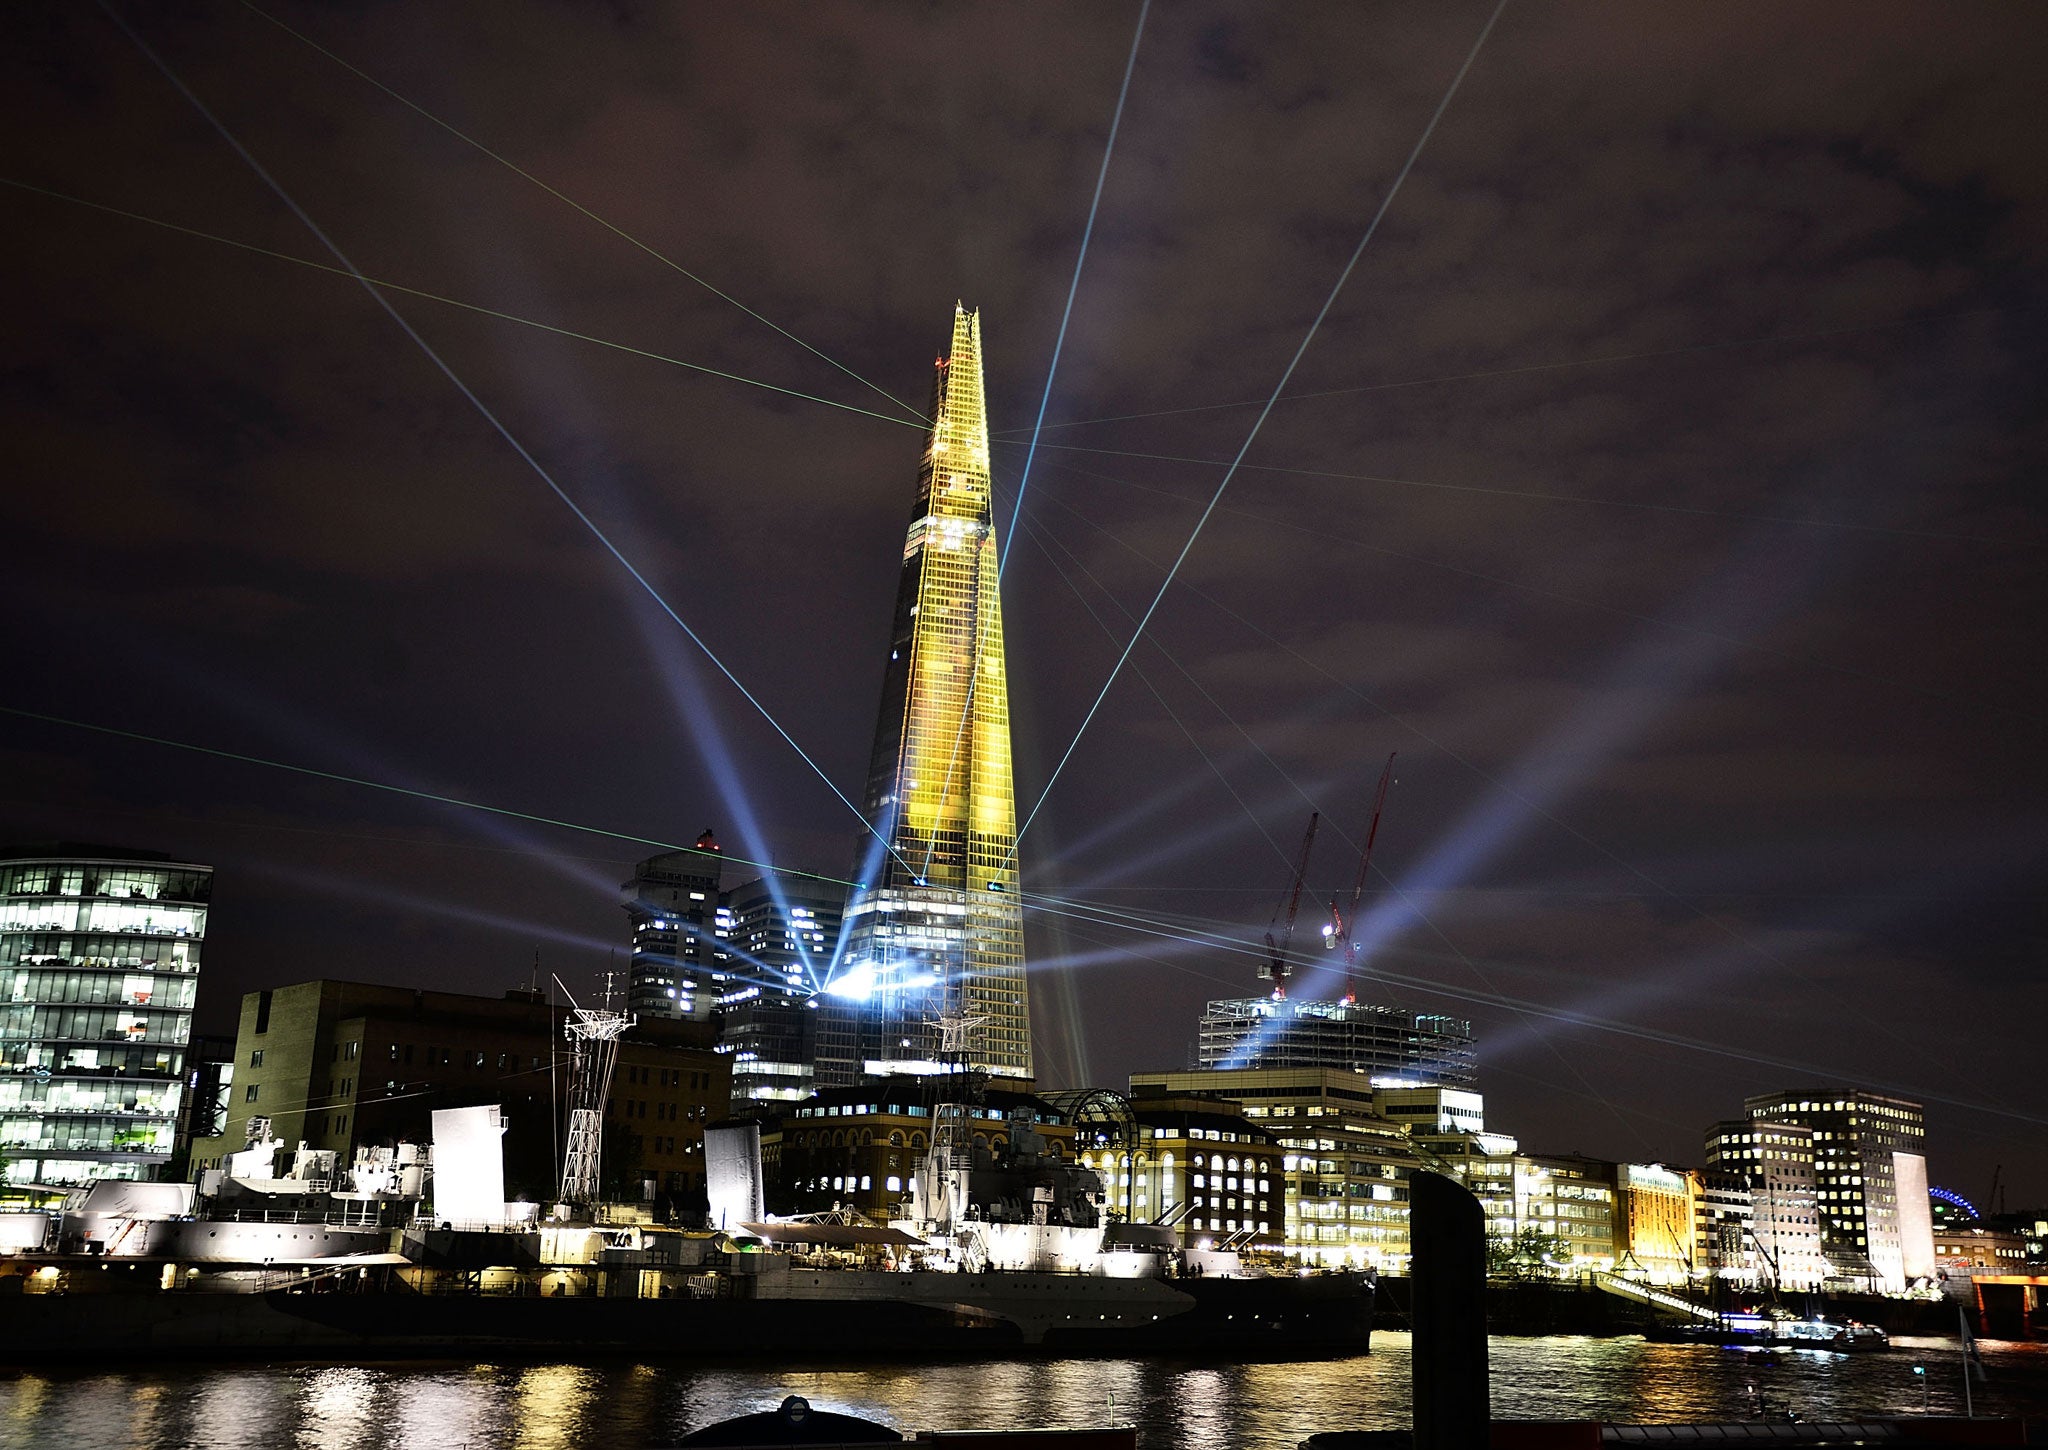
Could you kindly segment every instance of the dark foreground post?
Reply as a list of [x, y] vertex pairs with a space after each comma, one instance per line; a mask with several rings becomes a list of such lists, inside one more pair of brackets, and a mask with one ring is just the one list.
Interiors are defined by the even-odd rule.
[[1410, 1180], [1413, 1442], [1414, 1450], [1471, 1450], [1488, 1445], [1490, 1431], [1489, 1374], [1485, 1316], [1486, 1265], [1483, 1210], [1473, 1194], [1447, 1176], [1417, 1171]]

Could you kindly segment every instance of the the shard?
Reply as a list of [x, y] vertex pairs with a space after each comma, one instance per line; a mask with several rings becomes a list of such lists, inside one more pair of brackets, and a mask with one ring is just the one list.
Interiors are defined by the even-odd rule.
[[1009, 712], [978, 313], [956, 306], [949, 353], [936, 363], [930, 426], [920, 464], [914, 514], [905, 539], [898, 594], [864, 807], [871, 831], [864, 840], [846, 914], [846, 948], [820, 1008], [817, 1072], [820, 1087], [883, 1073], [929, 1071], [941, 1058], [939, 1018], [949, 1012], [967, 1019], [967, 1065], [1002, 1077], [1032, 1076], [1018, 876]]

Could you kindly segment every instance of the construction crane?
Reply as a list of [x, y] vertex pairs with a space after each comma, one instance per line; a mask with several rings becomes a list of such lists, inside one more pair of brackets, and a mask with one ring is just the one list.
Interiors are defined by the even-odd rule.
[[[1293, 934], [1311, 850], [1319, 822], [1319, 812], [1312, 812], [1306, 830], [1285, 907], [1285, 924], [1277, 943], [1270, 925], [1264, 939], [1269, 951], [1269, 960], [1265, 974], [1272, 982], [1272, 999], [1278, 1001], [1285, 999], [1285, 979], [1291, 969], [1286, 958]], [[1278, 924], [1279, 914], [1277, 908], [1273, 924]]]
[[1341, 1001], [1344, 1006], [1356, 1005], [1357, 997], [1358, 942], [1349, 935], [1357, 923], [1357, 910], [1368, 878], [1376, 836], [1391, 778], [1396, 752], [1391, 752], [1378, 784], [1372, 814], [1349, 907], [1349, 917], [1339, 902], [1333, 899], [1331, 906], [1331, 924], [1324, 929], [1326, 946], [1333, 946], [1339, 940], [1344, 941], [1346, 949], [1345, 986]]

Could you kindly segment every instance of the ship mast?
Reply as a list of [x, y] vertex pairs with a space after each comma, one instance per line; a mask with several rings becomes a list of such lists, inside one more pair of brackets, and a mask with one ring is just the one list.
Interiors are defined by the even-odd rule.
[[606, 971], [604, 1008], [583, 1010], [564, 986], [573, 1008], [563, 1027], [571, 1049], [567, 1147], [564, 1155], [559, 1198], [565, 1204], [592, 1204], [599, 1198], [603, 1115], [618, 1055], [619, 1039], [636, 1021], [631, 1014], [612, 1009], [613, 972]]
[[950, 1233], [966, 1219], [969, 1176], [971, 1169], [971, 1111], [975, 1090], [970, 1076], [975, 1032], [989, 1020], [986, 1016], [968, 1017], [965, 1013], [965, 962], [949, 975], [942, 992], [938, 1023], [940, 1043], [939, 1071], [930, 1147], [917, 1175], [915, 1209], [918, 1219], [940, 1233]]

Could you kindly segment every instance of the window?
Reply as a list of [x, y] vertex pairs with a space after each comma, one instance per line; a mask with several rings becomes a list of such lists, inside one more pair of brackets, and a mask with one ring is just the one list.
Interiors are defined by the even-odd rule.
[[264, 1049], [251, 1050], [249, 1066], [257, 1069], [263, 1065], [264, 1057]]
[[352, 1040], [344, 1045], [343, 1054], [344, 1060], [354, 1060], [359, 1056], [360, 1043]]
[[260, 1085], [252, 1083], [246, 1086], [245, 1091], [244, 1101], [248, 1103], [258, 1102]]

